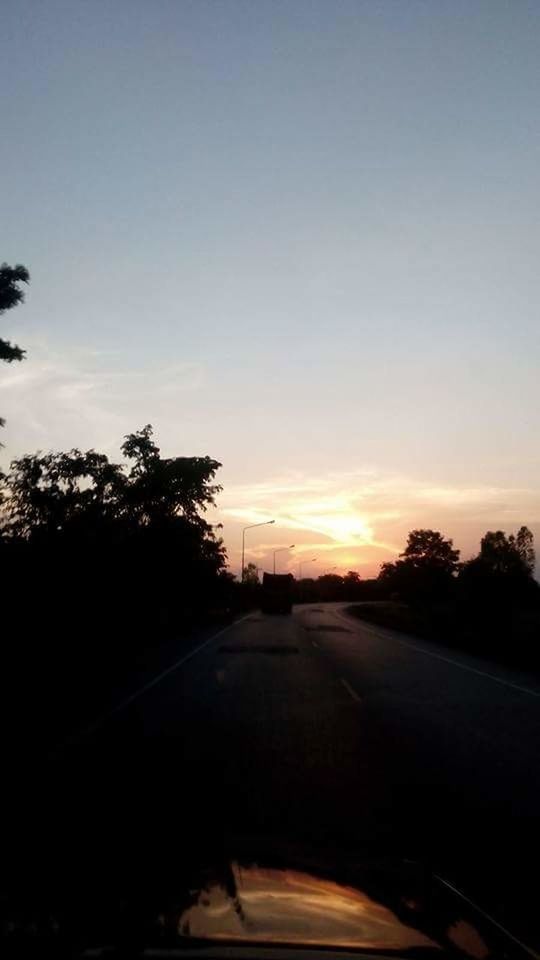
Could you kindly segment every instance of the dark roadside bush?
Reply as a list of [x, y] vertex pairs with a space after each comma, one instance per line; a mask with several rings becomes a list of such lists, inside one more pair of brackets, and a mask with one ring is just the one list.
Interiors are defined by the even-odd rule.
[[15, 718], [15, 728], [39, 717], [41, 728], [50, 725], [55, 714], [63, 714], [66, 726], [99, 691], [122, 683], [150, 651], [189, 634], [193, 627], [224, 616], [231, 608], [231, 582], [222, 541], [204, 517], [220, 488], [212, 482], [220, 464], [207, 457], [163, 459], [153, 440], [150, 426], [127, 437], [122, 449], [129, 466], [118, 466], [94, 451], [27, 456], [14, 461], [4, 481], [0, 557], [3, 604], [2, 656], [2, 702], [6, 717]]

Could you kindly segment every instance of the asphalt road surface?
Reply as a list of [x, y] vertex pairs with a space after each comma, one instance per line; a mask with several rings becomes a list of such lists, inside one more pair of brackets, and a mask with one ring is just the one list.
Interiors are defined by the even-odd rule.
[[531, 942], [539, 943], [536, 872], [539, 852], [540, 768], [540, 684], [530, 677], [350, 618], [340, 604], [297, 607], [292, 617], [251, 614], [191, 651], [180, 650], [178, 663], [159, 678], [153, 678], [124, 705], [28, 771], [14, 817], [9, 870], [19, 869], [18, 882], [46, 889], [51, 862], [61, 865], [68, 884], [76, 884], [82, 872], [102, 886], [126, 876], [141, 889], [172, 873], [190, 853], [210, 858], [235, 853], [235, 844], [257, 851], [290, 845], [308, 851], [332, 851], [333, 857], [358, 861], [363, 857], [407, 857], [429, 863]]

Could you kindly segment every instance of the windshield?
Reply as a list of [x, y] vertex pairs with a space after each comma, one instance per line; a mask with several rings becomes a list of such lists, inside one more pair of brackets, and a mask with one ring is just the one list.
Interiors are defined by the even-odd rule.
[[305, 950], [462, 955], [483, 960], [540, 950], [536, 873], [540, 852], [540, 593], [536, 549], [540, 528], [538, 259], [540, 4], [502, 0], [115, 0], [3, 0], [0, 31], [2, 198], [0, 268], [0, 731], [5, 804], [0, 871], [0, 932], [7, 950], [80, 956], [89, 951]]

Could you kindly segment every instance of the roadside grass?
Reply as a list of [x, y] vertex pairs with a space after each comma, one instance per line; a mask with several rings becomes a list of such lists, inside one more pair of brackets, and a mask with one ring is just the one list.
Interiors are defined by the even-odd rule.
[[451, 603], [433, 605], [415, 606], [396, 601], [386, 600], [365, 602], [351, 605], [346, 608], [347, 613], [359, 619], [436, 643], [454, 647], [502, 664], [540, 673], [540, 612], [539, 608], [486, 609], [466, 611]]

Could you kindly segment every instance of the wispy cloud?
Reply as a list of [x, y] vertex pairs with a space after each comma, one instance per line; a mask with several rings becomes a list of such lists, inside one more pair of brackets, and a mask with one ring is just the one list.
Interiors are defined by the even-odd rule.
[[[314, 475], [295, 470], [251, 484], [227, 484], [220, 498], [218, 516], [224, 523], [224, 535], [233, 567], [239, 567], [242, 526], [274, 519], [275, 525], [251, 532], [247, 537], [248, 555], [270, 569], [272, 549], [295, 542], [294, 556], [281, 555], [282, 566], [317, 556], [321, 567], [357, 567], [366, 573], [375, 573], [381, 563], [401, 552], [409, 530], [419, 526], [435, 527], [453, 538], [465, 557], [476, 552], [481, 535], [489, 528], [515, 529], [524, 522], [540, 535], [540, 492], [534, 488], [473, 484], [436, 484], [427, 479], [387, 472], [372, 466]], [[0, 436], [7, 448], [1, 453], [3, 463], [22, 453], [40, 450], [95, 447], [117, 458], [122, 435], [150, 421], [155, 425], [158, 442], [170, 443], [173, 453], [185, 411], [196, 408], [209, 379], [204, 364], [188, 361], [157, 368], [122, 369], [118, 355], [100, 351], [62, 352], [62, 360], [46, 343], [32, 343], [28, 361], [2, 369], [0, 379], [0, 414], [7, 418], [7, 427]]]
[[0, 412], [8, 422], [2, 438], [11, 457], [38, 449], [96, 446], [108, 452], [114, 450], [117, 456], [119, 440], [125, 433], [149, 421], [171, 420], [182, 406], [186, 393], [200, 390], [205, 384], [206, 372], [202, 363], [190, 362], [125, 371], [119, 364], [117, 356], [101, 351], [77, 351], [67, 356], [64, 349], [61, 358], [44, 343], [33, 343], [27, 361], [2, 369], [0, 381]]
[[259, 559], [268, 558], [273, 548], [273, 536], [286, 540], [294, 536], [296, 545], [295, 556], [300, 560], [312, 553], [323, 554], [340, 566], [367, 566], [375, 573], [381, 562], [398, 554], [402, 550], [409, 530], [421, 526], [434, 527], [453, 537], [465, 556], [473, 554], [484, 531], [493, 526], [511, 529], [524, 522], [533, 527], [540, 525], [540, 492], [534, 489], [487, 486], [440, 486], [412, 477], [385, 474], [373, 468], [302, 479], [298, 473], [251, 485], [228, 487], [221, 498], [219, 509], [229, 533], [227, 537], [233, 563], [237, 557], [238, 533], [240, 526], [275, 519], [272, 535], [261, 540], [259, 530], [251, 535], [251, 555]]

